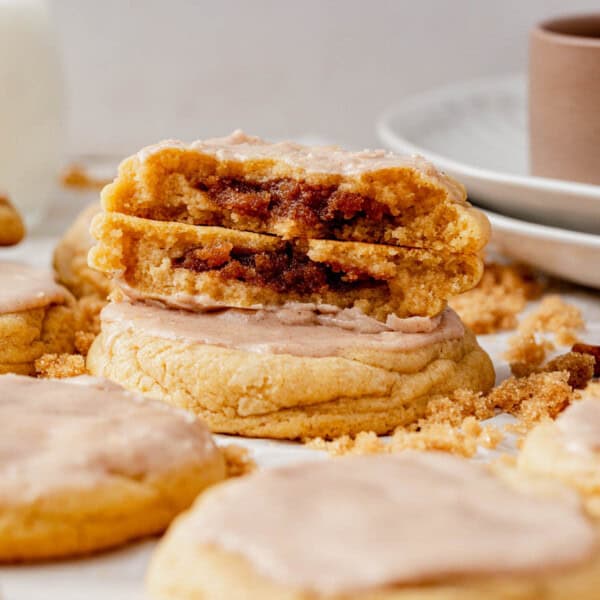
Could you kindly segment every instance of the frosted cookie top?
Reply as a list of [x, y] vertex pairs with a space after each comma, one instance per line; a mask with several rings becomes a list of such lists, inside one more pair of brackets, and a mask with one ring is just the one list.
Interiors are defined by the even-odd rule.
[[170, 310], [147, 304], [123, 302], [111, 302], [102, 310], [101, 317], [104, 331], [108, 336], [124, 330], [192, 343], [214, 345], [263, 354], [284, 354], [319, 357], [338, 356], [357, 349], [405, 352], [464, 337], [465, 330], [456, 313], [448, 309], [438, 316], [430, 319], [418, 317], [403, 319], [390, 317], [388, 326], [354, 310], [337, 310], [333, 307], [312, 307], [308, 305], [296, 305], [270, 310], [248, 310], [226, 309], [197, 312]]
[[283, 162], [295, 169], [300, 169], [309, 173], [323, 173], [345, 175], [356, 175], [388, 169], [414, 169], [448, 188], [449, 193], [454, 201], [465, 202], [466, 193], [464, 186], [437, 170], [434, 165], [420, 155], [399, 155], [380, 149], [376, 150], [348, 151], [336, 145], [322, 146], [308, 146], [290, 141], [272, 143], [255, 136], [248, 135], [241, 130], [235, 130], [232, 134], [222, 137], [198, 140], [188, 144], [178, 140], [166, 140], [144, 148], [137, 155], [141, 161], [145, 161], [157, 153], [170, 148], [192, 150], [200, 153], [209, 154], [222, 161], [237, 161], [274, 160]]
[[206, 426], [190, 414], [128, 392], [107, 380], [85, 377], [61, 380], [41, 379], [3, 374], [0, 378], [0, 422], [6, 424], [0, 437], [0, 507], [33, 502], [48, 495], [103, 486], [116, 477], [146, 480], [188, 465], [201, 464], [213, 457], [218, 451]]
[[589, 397], [576, 402], [568, 407], [556, 420], [556, 424], [562, 434], [565, 445], [571, 451], [581, 453], [589, 453], [600, 452], [600, 398]]
[[1, 261], [0, 266], [0, 314], [16, 312], [46, 307], [51, 304], [65, 304], [72, 302], [72, 296], [66, 289], [55, 282], [50, 271], [22, 264]]
[[214, 225], [252, 232], [274, 234], [290, 240], [298, 237], [409, 246], [451, 252], [479, 252], [489, 240], [490, 227], [485, 215], [467, 202], [465, 188], [420, 156], [399, 156], [383, 150], [346, 151], [337, 146], [306, 146], [291, 142], [272, 143], [236, 131], [230, 136], [199, 141], [188, 144], [175, 140], [167, 140], [141, 150], [121, 164], [117, 179], [102, 191], [104, 209], [139, 217], [201, 225]]
[[575, 495], [564, 489], [549, 496], [520, 491], [495, 477], [483, 466], [442, 454], [406, 452], [399, 456], [363, 456], [308, 463], [266, 471], [223, 486], [202, 498], [172, 534], [182, 543], [207, 544], [244, 557], [260, 574], [286, 586], [326, 594], [340, 594], [386, 586], [428, 582], [450, 577], [516, 575], [544, 572], [573, 565], [592, 557], [598, 540], [594, 528], [581, 511]]

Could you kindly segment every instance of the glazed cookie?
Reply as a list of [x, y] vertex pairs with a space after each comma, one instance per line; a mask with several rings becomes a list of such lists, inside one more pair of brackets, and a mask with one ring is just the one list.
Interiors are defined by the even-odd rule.
[[6, 196], [0, 195], [0, 246], [8, 246], [17, 244], [22, 240], [25, 234], [25, 227], [19, 214]]
[[402, 317], [418, 315], [434, 316], [441, 312], [449, 298], [470, 289], [477, 284], [483, 271], [482, 259], [476, 254], [442, 254], [423, 249], [318, 239], [284, 240], [278, 237], [215, 227], [206, 227], [177, 223], [167, 223], [106, 212], [95, 217], [90, 231], [100, 241], [89, 253], [89, 266], [115, 277], [117, 286], [133, 297], [158, 300], [172, 306], [199, 310], [209, 305], [248, 308], [283, 305], [287, 302], [331, 304], [344, 308], [357, 308], [383, 321], [390, 312]]
[[90, 349], [86, 363], [91, 372], [200, 415], [217, 432], [277, 438], [333, 437], [368, 430], [385, 433], [423, 417], [429, 398], [461, 388], [486, 391], [494, 384], [494, 372], [490, 359], [450, 309], [434, 319], [390, 317], [386, 325], [353, 310], [322, 313], [302, 305], [274, 311], [225, 310], [200, 313], [170, 310], [154, 306], [120, 302], [107, 305], [101, 314], [102, 331]]
[[75, 301], [69, 291], [54, 282], [50, 272], [29, 266], [10, 262], [0, 262], [0, 373], [10, 372], [28, 374], [33, 373], [35, 360], [46, 353], [67, 353], [73, 351], [74, 330], [76, 325]]
[[488, 241], [490, 229], [486, 216], [467, 202], [465, 188], [420, 157], [399, 156], [383, 151], [348, 152], [336, 146], [310, 147], [288, 142], [272, 144], [238, 131], [227, 137], [195, 142], [187, 145], [177, 141], [167, 141], [145, 148], [120, 164], [118, 179], [102, 191], [103, 208], [107, 211], [161, 221], [169, 221], [198, 225], [212, 225], [252, 232], [273, 234], [285, 239], [300, 238], [330, 239], [434, 249], [441, 251], [478, 253]]
[[540, 424], [528, 434], [518, 459], [518, 467], [524, 471], [554, 477], [575, 488], [582, 494], [590, 511], [596, 516], [600, 518], [600, 398], [586, 397], [567, 408], [555, 421]]
[[348, 457], [267, 470], [209, 491], [172, 525], [152, 559], [147, 578], [149, 591], [156, 600], [229, 600], [235, 597], [250, 600], [437, 600], [596, 600], [600, 583], [600, 559], [597, 530], [583, 512], [575, 494], [564, 487], [517, 480], [505, 481], [493, 475], [483, 466], [447, 455], [406, 451], [403, 455]]
[[101, 211], [99, 204], [92, 204], [82, 211], [60, 241], [54, 251], [53, 262], [56, 280], [67, 288], [78, 298], [86, 296], [97, 296], [104, 300], [112, 289], [111, 281], [106, 275], [89, 267], [87, 263], [88, 252], [93, 245], [94, 241], [89, 232], [91, 222], [94, 216]]
[[4, 374], [0, 379], [0, 421], [5, 424], [0, 442], [0, 562], [37, 560], [84, 554], [115, 546], [140, 537], [158, 533], [206, 487], [224, 478], [225, 468], [223, 457], [214, 444], [206, 427], [192, 416], [126, 391], [112, 383], [88, 377], [65, 380], [38, 379]]

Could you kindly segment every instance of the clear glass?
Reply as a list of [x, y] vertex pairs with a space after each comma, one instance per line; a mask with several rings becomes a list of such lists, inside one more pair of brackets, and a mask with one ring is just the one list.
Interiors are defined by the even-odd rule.
[[24, 216], [30, 229], [40, 222], [46, 211], [56, 185], [64, 144], [63, 110], [64, 96], [62, 73], [47, 0], [0, 0], [0, 191], [8, 194]]

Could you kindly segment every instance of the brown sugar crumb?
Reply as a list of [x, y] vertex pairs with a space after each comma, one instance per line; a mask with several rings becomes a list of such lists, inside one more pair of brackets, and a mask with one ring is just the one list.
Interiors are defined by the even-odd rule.
[[257, 466], [255, 462], [251, 457], [247, 448], [235, 444], [231, 444], [226, 446], [221, 446], [220, 450], [226, 462], [227, 478], [239, 477], [244, 476], [253, 472], [256, 470]]
[[[504, 438], [504, 432], [492, 424], [482, 425], [480, 421], [493, 417], [499, 411], [518, 417], [519, 422], [505, 426], [504, 430], [523, 435], [536, 424], [545, 419], [554, 418], [578, 397], [569, 382], [572, 376], [570, 370], [589, 374], [591, 363], [589, 359], [584, 362], [570, 354], [550, 362], [541, 372], [536, 372], [521, 378], [511, 377], [492, 389], [488, 395], [460, 389], [445, 397], [434, 398], [428, 404], [426, 416], [411, 428], [397, 428], [388, 442], [373, 432], [361, 432], [354, 438], [346, 435], [328, 442], [321, 439], [309, 440], [308, 445], [313, 448], [326, 451], [332, 455], [393, 453], [408, 449], [444, 451], [468, 457], [473, 456], [479, 446], [493, 450]], [[580, 379], [573, 379], [574, 383], [580, 384]], [[596, 392], [600, 396], [600, 384]], [[587, 369], [581, 366], [587, 363]]]
[[34, 366], [37, 376], [41, 378], [64, 378], [73, 377], [86, 374], [85, 362], [83, 356], [75, 354], [45, 354], [36, 360]]
[[459, 315], [464, 323], [477, 334], [487, 334], [505, 330], [515, 329], [517, 325], [517, 314], [523, 310], [528, 300], [538, 298], [542, 292], [543, 286], [532, 270], [522, 265], [503, 265], [495, 263], [488, 263], [481, 280], [475, 288], [452, 299], [449, 304]]
[[569, 374], [568, 383], [573, 389], [584, 389], [587, 385], [594, 375], [596, 361], [592, 355], [575, 352], [570, 352], [565, 354], [561, 355], [550, 361], [541, 369], [546, 372], [561, 371], [565, 371]]
[[526, 426], [531, 426], [548, 417], [554, 418], [574, 400], [574, 391], [568, 383], [569, 373], [565, 371], [535, 373], [523, 378], [512, 377], [506, 380], [488, 394], [487, 398], [497, 409], [513, 415], [522, 420]]
[[584, 321], [580, 310], [575, 306], [566, 302], [559, 295], [547, 295], [542, 300], [539, 307], [529, 315], [525, 317], [519, 325], [519, 333], [526, 335], [542, 332], [554, 334], [556, 342], [561, 345], [571, 345], [579, 341], [576, 333], [584, 329]]
[[511, 368], [512, 372], [515, 377], [520, 378], [536, 373], [563, 371], [568, 373], [568, 384], [574, 389], [583, 389], [594, 375], [596, 362], [594, 357], [590, 355], [576, 352], [569, 352], [553, 359], [543, 366], [538, 366], [534, 361], [512, 363]]
[[428, 450], [442, 451], [466, 457], [474, 456], [479, 445], [488, 448], [495, 448], [504, 437], [501, 431], [490, 425], [484, 427], [473, 417], [465, 418], [459, 428], [446, 423], [425, 423], [418, 431], [410, 431], [403, 428], [397, 428], [388, 441], [380, 437], [373, 432], [361, 432], [354, 438], [344, 436], [328, 442], [320, 438], [309, 441], [309, 446], [315, 449], [324, 450], [333, 456], [340, 456], [350, 454], [368, 455], [373, 454], [391, 454], [410, 449], [424, 451]]
[[61, 174], [60, 179], [62, 185], [66, 187], [97, 190], [101, 189], [111, 181], [107, 179], [96, 178], [90, 175], [86, 169], [81, 165], [74, 163], [66, 166]]
[[572, 352], [587, 354], [594, 358], [594, 377], [600, 377], [600, 346], [596, 345], [592, 345], [579, 343], [573, 345]]
[[534, 372], [535, 368], [542, 364], [546, 357], [548, 351], [552, 350], [555, 346], [548, 340], [542, 338], [539, 342], [533, 333], [513, 335], [508, 341], [509, 347], [504, 356], [509, 361], [512, 373], [520, 378]]
[[99, 333], [101, 328], [100, 315], [102, 308], [106, 305], [106, 301], [94, 296], [84, 296], [78, 300], [77, 307], [77, 325], [75, 333], [75, 349], [81, 354], [86, 356], [93, 341]]
[[468, 457], [474, 456], [477, 450], [477, 438], [470, 435], [458, 428], [443, 424], [432, 424], [418, 431], [414, 432], [410, 432], [403, 429], [397, 429], [393, 434], [390, 446], [392, 452], [398, 452], [409, 449], [424, 451], [428, 450], [441, 451]]
[[78, 353], [86, 357], [92, 344], [97, 335], [91, 332], [81, 331], [76, 331], [74, 341], [75, 348]]
[[437, 423], [453, 425], [454, 427], [461, 426], [466, 418], [471, 416], [477, 419], [482, 420], [490, 418], [495, 415], [495, 407], [488, 397], [480, 393], [464, 389], [458, 389], [446, 397], [438, 397], [433, 399], [428, 403], [425, 417], [418, 422], [417, 426], [421, 428], [429, 424]]

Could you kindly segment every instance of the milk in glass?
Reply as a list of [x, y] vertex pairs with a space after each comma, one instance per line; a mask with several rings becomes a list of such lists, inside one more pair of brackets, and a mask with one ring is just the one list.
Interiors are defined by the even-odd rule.
[[0, 193], [5, 191], [22, 212], [30, 227], [39, 222], [44, 213], [55, 185], [63, 147], [62, 105], [63, 101], [62, 79], [56, 45], [51, 25], [48, 4], [45, 0], [0, 0]]

